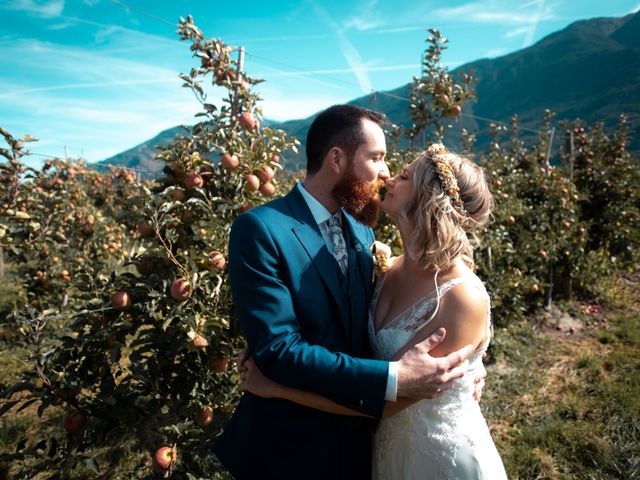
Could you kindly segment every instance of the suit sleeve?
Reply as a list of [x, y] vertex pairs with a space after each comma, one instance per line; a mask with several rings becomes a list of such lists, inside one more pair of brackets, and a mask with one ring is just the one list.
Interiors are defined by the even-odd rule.
[[299, 320], [296, 316], [290, 290], [283, 281], [280, 257], [282, 254], [262, 220], [251, 211], [239, 216], [232, 226], [229, 250], [229, 268], [234, 304], [248, 343], [251, 354], [260, 368], [267, 377], [279, 383], [319, 394], [345, 406], [380, 419], [384, 406], [384, 398], [388, 374], [388, 362], [354, 358], [344, 354], [331, 352], [321, 346], [309, 344], [301, 335]]

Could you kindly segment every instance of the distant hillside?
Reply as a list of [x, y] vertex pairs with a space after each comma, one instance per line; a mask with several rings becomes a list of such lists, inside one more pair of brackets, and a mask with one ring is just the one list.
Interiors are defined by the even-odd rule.
[[[543, 112], [547, 108], [555, 112], [557, 120], [580, 118], [588, 122], [602, 121], [612, 127], [621, 111], [629, 115], [632, 132], [631, 150], [640, 150], [640, 12], [620, 18], [599, 18], [575, 22], [563, 30], [551, 34], [528, 48], [495, 59], [483, 59], [466, 64], [453, 71], [453, 75], [471, 71], [478, 80], [477, 89], [478, 102], [466, 108], [464, 113], [508, 122], [512, 115], [519, 114], [523, 126], [535, 129], [539, 127]], [[170, 142], [179, 129], [173, 127], [147, 142], [102, 162], [130, 166], [143, 165], [161, 169], [152, 159], [154, 152], [151, 146]], [[407, 102], [379, 93], [355, 99], [351, 103], [384, 112], [393, 123], [404, 125], [410, 124]], [[283, 161], [290, 170], [304, 168], [304, 141], [308, 128], [314, 116], [308, 118], [281, 122], [266, 122], [269, 126], [282, 129], [302, 142], [299, 156], [289, 155]], [[456, 134], [462, 126], [477, 133], [479, 147], [484, 146], [488, 140], [486, 135], [487, 123], [464, 115], [450, 132], [449, 143], [457, 144]], [[406, 85], [387, 92], [407, 99], [410, 88]]]
[[[164, 166], [163, 162], [155, 160], [154, 157], [158, 152], [156, 146], [161, 146], [169, 144], [175, 137], [178, 133], [185, 134], [185, 127], [179, 126], [164, 131], [151, 139], [144, 142], [126, 151], [96, 163], [101, 164], [115, 165], [154, 172], [159, 175]], [[152, 174], [144, 176], [155, 176]]]

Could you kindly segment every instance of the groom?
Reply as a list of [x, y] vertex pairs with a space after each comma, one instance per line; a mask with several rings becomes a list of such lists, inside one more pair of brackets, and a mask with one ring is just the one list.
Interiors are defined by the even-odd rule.
[[374, 418], [341, 416], [318, 411], [288, 401], [245, 394], [213, 449], [224, 466], [238, 479], [371, 479], [372, 420], [381, 418], [385, 401], [395, 401], [397, 397], [430, 398], [467, 369], [464, 361], [473, 348], [468, 347], [443, 358], [433, 358], [427, 353], [445, 337], [441, 331], [406, 353], [397, 363], [371, 359], [367, 327], [369, 302], [372, 294], [373, 263], [370, 248], [374, 240], [372, 228], [379, 212], [378, 184], [390, 176], [385, 160], [384, 116], [375, 112], [350, 105], [337, 105], [318, 114], [307, 135], [307, 178], [285, 196], [242, 214], [232, 226], [229, 249], [230, 279], [236, 311], [248, 342], [249, 352], [265, 375], [278, 383], [314, 392]]

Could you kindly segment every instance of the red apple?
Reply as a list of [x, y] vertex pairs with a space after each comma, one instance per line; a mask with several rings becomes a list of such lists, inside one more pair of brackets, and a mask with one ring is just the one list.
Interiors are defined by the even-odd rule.
[[225, 268], [226, 264], [226, 260], [222, 252], [216, 251], [212, 251], [209, 255], [213, 268], [219, 271], [221, 271]]
[[274, 176], [275, 172], [274, 172], [273, 168], [268, 165], [263, 165], [262, 169], [256, 173], [256, 174], [261, 181], [261, 182], [266, 183], [270, 181]]
[[195, 417], [195, 421], [198, 425], [202, 426], [206, 426], [212, 423], [213, 417], [214, 412], [212, 406], [206, 406], [201, 408], [196, 412]]
[[169, 196], [171, 200], [175, 201], [179, 201], [181, 202], [185, 200], [186, 198], [186, 192], [180, 188], [176, 188], [168, 193]]
[[214, 67], [215, 66], [215, 62], [214, 59], [210, 58], [202, 58], [201, 62], [201, 66], [204, 68], [209, 69]]
[[196, 174], [191, 174], [186, 177], [185, 182], [187, 189], [201, 188], [204, 184], [204, 180], [203, 179], [200, 175]]
[[191, 225], [196, 222], [196, 217], [194, 213], [193, 212], [189, 210], [185, 210], [182, 215], [181, 218], [182, 222], [186, 225]]
[[251, 174], [247, 174], [245, 177], [247, 187], [251, 190], [258, 190], [260, 187], [260, 183], [259, 178], [255, 175]]
[[245, 128], [249, 130], [255, 129], [257, 127], [258, 123], [254, 116], [249, 112], [243, 112], [240, 117], [239, 120], [240, 125]]
[[64, 417], [63, 422], [63, 426], [66, 431], [71, 434], [77, 434], [81, 432], [84, 427], [86, 423], [87, 418], [85, 413], [78, 411], [76, 411], [70, 415]]
[[191, 296], [191, 286], [187, 280], [179, 278], [174, 280], [171, 286], [170, 292], [172, 297], [177, 300], [181, 301], [185, 300]]
[[142, 237], [147, 238], [153, 237], [155, 234], [155, 230], [149, 224], [143, 223], [141, 223], [136, 226], [137, 231]]
[[462, 112], [462, 108], [458, 105], [456, 105], [451, 108], [447, 110], [443, 113], [443, 117], [447, 118], [453, 116], [458, 116]]
[[226, 153], [222, 155], [221, 159], [221, 163], [222, 167], [226, 169], [233, 170], [237, 169], [239, 165], [239, 161], [237, 156], [236, 155], [232, 155], [228, 153]]
[[220, 69], [216, 70], [215, 75], [218, 81], [231, 81], [235, 80], [236, 76], [235, 72], [231, 70], [227, 70]]
[[200, 334], [196, 334], [194, 338], [187, 343], [187, 349], [190, 351], [197, 351], [197, 350], [206, 348], [208, 346], [208, 342], [206, 338]]
[[268, 182], [261, 185], [259, 190], [262, 195], [267, 196], [272, 196], [275, 192], [275, 187], [272, 183]]
[[226, 357], [214, 357], [209, 359], [208, 364], [209, 369], [216, 373], [222, 373], [227, 370], [229, 361]]
[[156, 451], [153, 457], [153, 468], [156, 472], [160, 473], [164, 473], [170, 469], [175, 465], [177, 458], [177, 453], [175, 449], [167, 446], [163, 446]]
[[192, 341], [195, 348], [203, 348], [207, 346], [208, 346], [208, 342], [206, 338], [203, 336], [199, 334], [197, 334]]
[[272, 162], [279, 163], [280, 158], [279, 155], [275, 154], [273, 156], [272, 154], [271, 160]]
[[116, 291], [111, 296], [111, 303], [113, 307], [119, 310], [123, 310], [130, 306], [131, 302], [130, 297], [127, 292], [123, 291]]

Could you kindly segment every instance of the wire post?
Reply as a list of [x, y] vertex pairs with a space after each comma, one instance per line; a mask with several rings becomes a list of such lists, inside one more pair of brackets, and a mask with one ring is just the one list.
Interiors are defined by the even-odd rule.
[[[242, 45], [238, 48], [237, 71], [237, 75], [236, 79], [239, 81], [242, 80], [242, 75], [244, 64], [245, 49]], [[236, 83], [233, 92], [232, 114], [232, 118], [235, 119], [237, 114], [238, 107], [237, 102], [239, 87], [239, 83]]]
[[555, 127], [553, 127], [551, 131], [550, 136], [547, 154], [546, 157], [546, 172], [548, 176], [550, 173], [550, 158], [553, 141], [554, 139]]
[[245, 49], [244, 45], [239, 47], [238, 60], [238, 73], [242, 73], [243, 71], [244, 65]]
[[574, 141], [574, 137], [573, 130], [571, 130], [570, 133], [570, 151], [569, 166], [569, 170], [571, 185], [572, 195], [574, 192], [573, 193], [574, 184], [574, 171], [573, 173], [574, 168], [575, 154]]

